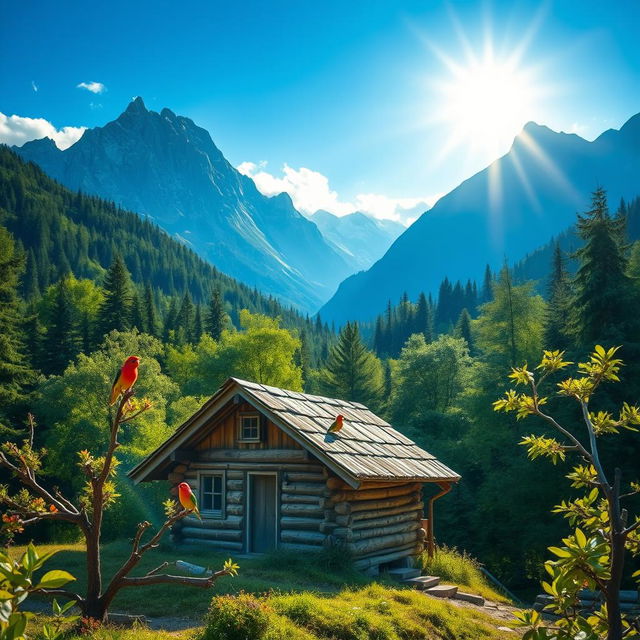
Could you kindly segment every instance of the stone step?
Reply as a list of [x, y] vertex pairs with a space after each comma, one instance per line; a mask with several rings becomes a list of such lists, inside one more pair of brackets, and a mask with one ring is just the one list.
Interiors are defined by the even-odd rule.
[[472, 603], [478, 606], [484, 606], [485, 601], [483, 597], [478, 595], [457, 591], [454, 597], [457, 599]]
[[450, 598], [455, 597], [458, 590], [458, 586], [452, 585], [438, 584], [438, 585], [424, 589], [424, 593], [441, 598]]
[[412, 578], [402, 581], [406, 584], [422, 590], [434, 587], [438, 585], [440, 581], [440, 578], [436, 576], [420, 576]]
[[392, 577], [399, 580], [406, 580], [417, 577], [421, 575], [421, 570], [416, 568], [402, 567], [388, 569], [387, 573]]

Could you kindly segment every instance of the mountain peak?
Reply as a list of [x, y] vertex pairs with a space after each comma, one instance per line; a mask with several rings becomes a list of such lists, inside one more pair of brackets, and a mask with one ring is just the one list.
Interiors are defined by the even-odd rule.
[[148, 112], [143, 100], [141, 96], [137, 96], [130, 102], [125, 111], [125, 113], [134, 114], [143, 114]]

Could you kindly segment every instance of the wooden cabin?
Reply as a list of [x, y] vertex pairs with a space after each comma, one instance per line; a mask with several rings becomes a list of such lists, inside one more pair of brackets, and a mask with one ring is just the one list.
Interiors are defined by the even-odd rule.
[[[427, 545], [433, 548], [433, 501], [448, 491], [461, 477], [361, 404], [285, 390], [230, 377], [216, 393], [163, 444], [128, 473], [135, 482], [167, 480], [174, 495], [178, 482], [187, 481], [197, 495], [203, 521], [189, 515], [177, 524], [172, 533], [176, 541], [243, 553], [264, 552], [274, 549], [312, 551], [336, 544], [350, 551], [358, 568], [375, 570], [381, 565], [407, 563]], [[325, 435], [338, 413], [344, 415], [344, 428], [335, 436]]]

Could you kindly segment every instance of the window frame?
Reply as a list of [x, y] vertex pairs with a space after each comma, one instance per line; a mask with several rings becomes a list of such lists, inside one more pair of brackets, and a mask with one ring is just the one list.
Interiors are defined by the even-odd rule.
[[[242, 412], [238, 414], [237, 437], [237, 441], [243, 443], [260, 443], [262, 440], [262, 425], [261, 414], [255, 410], [250, 412]], [[257, 421], [257, 435], [254, 437], [244, 437], [244, 433], [243, 420], [246, 418], [255, 418]]]
[[[198, 471], [198, 499], [199, 509], [202, 517], [217, 519], [224, 519], [226, 516], [226, 470], [209, 469]], [[209, 477], [221, 477], [221, 506], [220, 510], [205, 509], [203, 496], [204, 492], [204, 478]], [[217, 495], [213, 491], [211, 495]]]

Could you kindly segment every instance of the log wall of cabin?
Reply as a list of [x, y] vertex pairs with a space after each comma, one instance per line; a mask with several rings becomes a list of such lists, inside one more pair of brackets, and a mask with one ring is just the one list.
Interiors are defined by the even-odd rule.
[[423, 504], [420, 484], [407, 482], [365, 483], [356, 490], [339, 478], [274, 424], [262, 418], [263, 436], [259, 443], [238, 442], [238, 420], [241, 413], [256, 413], [250, 404], [240, 403], [211, 425], [192, 449], [192, 459], [187, 463], [176, 465], [167, 478], [173, 487], [182, 481], [187, 481], [195, 493], [199, 496], [199, 474], [223, 472], [225, 484], [223, 517], [210, 517], [203, 513], [202, 522], [193, 516], [188, 516], [176, 524], [172, 532], [174, 539], [191, 544], [205, 544], [217, 549], [242, 552], [247, 550], [248, 536], [247, 492], [250, 473], [276, 473], [278, 490], [276, 519], [278, 549], [316, 551], [326, 546], [336, 545], [346, 548], [356, 560], [355, 566], [362, 569], [416, 555], [423, 550], [425, 533], [421, 526]]

